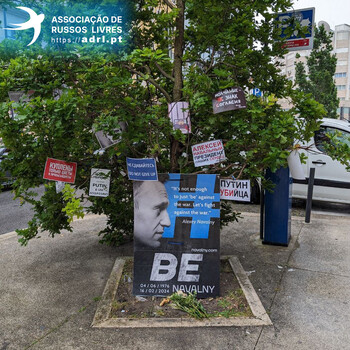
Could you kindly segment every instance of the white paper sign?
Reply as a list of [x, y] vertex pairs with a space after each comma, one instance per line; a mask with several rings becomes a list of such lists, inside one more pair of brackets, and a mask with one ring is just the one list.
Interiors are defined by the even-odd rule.
[[249, 202], [250, 200], [250, 180], [237, 180], [225, 179], [221, 179], [220, 182], [220, 199]]
[[192, 151], [194, 163], [196, 167], [218, 163], [226, 159], [223, 145], [221, 140], [210, 141], [192, 146]]
[[106, 169], [102, 169], [92, 168], [91, 171], [91, 178], [90, 182], [89, 195], [92, 196], [102, 197], [106, 197], [109, 195], [110, 181], [110, 175], [111, 171]]
[[100, 130], [100, 131], [95, 132], [95, 135], [102, 149], [106, 149], [114, 145], [118, 144], [121, 140], [121, 133], [126, 130], [127, 126], [126, 122], [119, 122], [119, 128], [117, 128], [111, 131], [111, 134], [105, 133], [105, 132]]
[[168, 104], [168, 113], [171, 120], [172, 121], [174, 130], [179, 129], [182, 133], [186, 134], [191, 133], [191, 125], [189, 111], [189, 103], [187, 102], [173, 102], [175, 103]]
[[66, 183], [61, 181], [56, 181], [56, 193], [58, 193], [62, 191]]

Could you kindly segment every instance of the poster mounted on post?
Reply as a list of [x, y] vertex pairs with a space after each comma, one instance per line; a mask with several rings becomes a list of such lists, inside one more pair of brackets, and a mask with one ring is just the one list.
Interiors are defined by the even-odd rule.
[[179, 129], [183, 134], [187, 134], [191, 133], [191, 124], [189, 110], [189, 103], [187, 102], [175, 102], [168, 104], [168, 113], [173, 125], [173, 129], [175, 130]]
[[77, 163], [73, 162], [68, 162], [51, 158], [47, 158], [46, 162], [45, 167], [43, 178], [48, 180], [59, 181], [67, 183], [74, 183], [75, 181], [77, 167]]
[[187, 293], [196, 293], [199, 298], [219, 296], [220, 256], [220, 182], [218, 175], [164, 174], [159, 174], [159, 182], [134, 182], [134, 270], [133, 295], [143, 295], [166, 296], [179, 291]]
[[214, 94], [212, 99], [213, 113], [215, 114], [228, 111], [246, 108], [247, 106], [244, 92], [241, 87], [231, 87], [233, 88], [226, 89], [218, 92]]
[[221, 140], [213, 140], [215, 141], [210, 141], [199, 144], [192, 146], [192, 151], [194, 163], [195, 167], [203, 166], [218, 163], [225, 160], [226, 158], [223, 145]]
[[[299, 9], [282, 13], [278, 13], [276, 19], [277, 24], [281, 29], [281, 33], [280, 37], [286, 39], [285, 47], [290, 51], [301, 50], [311, 50], [313, 47], [314, 30], [315, 8], [306, 8], [304, 9]], [[292, 36], [287, 35], [287, 29], [292, 30]], [[300, 31], [297, 26], [300, 26], [302, 30]], [[301, 31], [305, 31], [304, 33]]]

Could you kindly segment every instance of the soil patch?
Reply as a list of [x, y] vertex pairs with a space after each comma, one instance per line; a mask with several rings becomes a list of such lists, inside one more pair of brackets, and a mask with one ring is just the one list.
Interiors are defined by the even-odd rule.
[[[127, 319], [148, 318], [179, 318], [192, 317], [185, 312], [174, 308], [174, 304], [170, 302], [160, 306], [165, 298], [159, 297], [136, 297], [132, 295], [133, 260], [129, 259], [125, 263], [114, 301], [112, 303], [111, 318], [123, 318]], [[221, 260], [220, 279], [220, 297], [203, 299], [199, 299], [207, 313], [212, 317], [252, 317], [253, 314], [228, 260]]]

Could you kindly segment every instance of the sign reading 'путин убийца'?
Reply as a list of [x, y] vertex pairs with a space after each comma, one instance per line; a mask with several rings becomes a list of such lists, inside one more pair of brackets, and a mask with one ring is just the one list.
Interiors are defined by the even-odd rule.
[[224, 200], [228, 200], [241, 201], [249, 202], [251, 193], [250, 192], [250, 181], [248, 180], [239, 180], [225, 179], [221, 179], [220, 182], [220, 198]]

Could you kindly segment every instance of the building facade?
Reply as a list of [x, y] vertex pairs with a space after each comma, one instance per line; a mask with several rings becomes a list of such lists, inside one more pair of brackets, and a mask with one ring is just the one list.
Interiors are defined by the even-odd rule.
[[[346, 119], [350, 120], [350, 52], [349, 54], [350, 46], [350, 25], [344, 24], [335, 26], [335, 30], [331, 30], [328, 24], [322, 21], [318, 25], [324, 25], [326, 30], [332, 33], [333, 37], [333, 53], [336, 53], [337, 61], [336, 72], [334, 76], [334, 80], [337, 88], [337, 94], [340, 101], [339, 105], [338, 114], [341, 119]], [[311, 50], [304, 50], [300, 51], [291, 51], [285, 55], [284, 66], [282, 69], [282, 73], [291, 81], [295, 82], [295, 63], [301, 61], [306, 65], [306, 59], [310, 54]], [[289, 107], [284, 101], [283, 106], [287, 108]], [[300, 56], [300, 58], [296, 58], [297, 52]]]
[[4, 40], [5, 39], [11, 39], [15, 37], [15, 35], [16, 31], [12, 30], [8, 30], [4, 28], [15, 28], [17, 27], [11, 24], [16, 23], [22, 23], [26, 22], [29, 18], [28, 14], [26, 12], [13, 8], [6, 8], [0, 7], [0, 42]]

